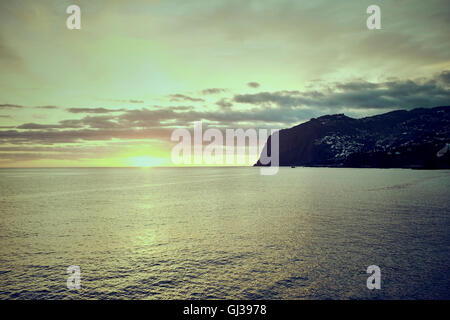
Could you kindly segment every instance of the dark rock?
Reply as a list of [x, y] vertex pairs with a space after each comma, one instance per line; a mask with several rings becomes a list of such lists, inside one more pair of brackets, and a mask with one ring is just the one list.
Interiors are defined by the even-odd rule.
[[[450, 168], [450, 138], [450, 106], [427, 109], [423, 108], [415, 109], [410, 111], [400, 110], [361, 119], [353, 119], [342, 114], [322, 116], [288, 129], [284, 129], [279, 131], [280, 166], [315, 166], [348, 167], [399, 168], [423, 168], [427, 169], [444, 168]], [[270, 137], [267, 142], [267, 146], [270, 151]], [[255, 166], [261, 166], [259, 159]]]

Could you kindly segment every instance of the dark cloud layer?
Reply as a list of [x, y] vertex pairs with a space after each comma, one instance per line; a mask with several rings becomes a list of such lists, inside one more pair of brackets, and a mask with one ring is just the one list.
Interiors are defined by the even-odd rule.
[[445, 71], [431, 79], [403, 80], [396, 80], [379, 83], [373, 83], [361, 80], [345, 83], [336, 83], [325, 92], [313, 91], [293, 91], [261, 92], [254, 94], [239, 94], [234, 96], [234, 102], [241, 103], [265, 106], [276, 105], [282, 107], [299, 107], [301, 106], [318, 109], [323, 108], [332, 110], [341, 108], [358, 109], [391, 109], [393, 108], [410, 109], [418, 107], [429, 107], [449, 104], [450, 100], [449, 75], [449, 71]]

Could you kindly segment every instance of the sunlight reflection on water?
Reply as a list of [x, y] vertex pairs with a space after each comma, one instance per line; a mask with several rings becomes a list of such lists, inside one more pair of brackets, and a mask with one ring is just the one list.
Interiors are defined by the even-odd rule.
[[[157, 168], [149, 170], [129, 169], [0, 169], [0, 253], [0, 298], [33, 299], [71, 298], [122, 299], [249, 299], [450, 298], [450, 281], [447, 275], [450, 258], [450, 176], [448, 171], [305, 168], [283, 168], [275, 176], [261, 176], [257, 168]], [[382, 290], [370, 291], [366, 288], [366, 267], [373, 264], [380, 265], [382, 272]], [[66, 286], [68, 265], [81, 266], [81, 290], [69, 291]]]

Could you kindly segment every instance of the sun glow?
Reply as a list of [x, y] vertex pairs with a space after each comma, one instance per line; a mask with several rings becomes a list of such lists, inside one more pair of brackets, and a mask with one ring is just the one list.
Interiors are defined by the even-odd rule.
[[137, 156], [135, 157], [130, 157], [126, 159], [127, 166], [128, 165], [134, 167], [148, 167], [159, 166], [168, 165], [167, 159], [148, 156]]

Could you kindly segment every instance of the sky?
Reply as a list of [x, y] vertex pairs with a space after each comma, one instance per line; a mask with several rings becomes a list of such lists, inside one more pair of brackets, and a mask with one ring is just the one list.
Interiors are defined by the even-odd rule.
[[[450, 105], [450, 6], [447, 0], [317, 0], [311, 1], [257, 0], [132, 0], [126, 1], [4, 0], [0, 5], [0, 167], [171, 166], [171, 133], [178, 128], [192, 128], [195, 121], [202, 121], [205, 127], [230, 128], [287, 128], [325, 114], [341, 113], [358, 118], [395, 110]], [[74, 3], [81, 8], [81, 30], [68, 30], [66, 8]], [[381, 30], [369, 30], [366, 25], [368, 5], [377, 4], [381, 10]]]

